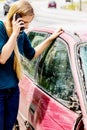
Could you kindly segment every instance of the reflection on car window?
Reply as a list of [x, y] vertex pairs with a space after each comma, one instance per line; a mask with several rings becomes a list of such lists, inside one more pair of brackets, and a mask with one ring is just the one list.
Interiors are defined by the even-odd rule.
[[[48, 54], [42, 59], [39, 65], [38, 76], [38, 82], [48, 93], [52, 95], [58, 99], [58, 98], [64, 100], [69, 101], [70, 97], [71, 96], [73, 95], [74, 85], [74, 83], [71, 71], [68, 55], [67, 49], [64, 43], [64, 41], [63, 41], [59, 39], [58, 39], [49, 50]], [[44, 63], [43, 60], [43, 59], [44, 59]]]
[[[24, 57], [22, 57], [22, 60], [25, 62], [22, 62], [23, 68], [24, 68], [24, 72], [28, 75], [31, 75], [33, 78], [35, 76], [35, 72], [37, 65], [37, 61], [38, 63], [39, 57], [38, 59], [34, 59], [31, 61], [28, 60]], [[39, 44], [45, 39], [46, 35], [46, 33], [32, 32], [31, 31], [28, 35], [33, 47], [37, 46]]]
[[45, 33], [35, 32], [30, 32], [29, 35], [28, 35], [33, 47], [34, 47], [41, 43], [41, 41], [43, 41], [46, 35]]

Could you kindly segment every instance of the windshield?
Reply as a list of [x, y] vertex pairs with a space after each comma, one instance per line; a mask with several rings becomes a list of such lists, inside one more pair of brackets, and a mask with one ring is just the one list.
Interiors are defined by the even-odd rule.
[[78, 61], [79, 65], [78, 63], [79, 67], [79, 70], [82, 83], [81, 85], [82, 87], [84, 97], [85, 95], [86, 102], [87, 104], [87, 43], [83, 43], [79, 45], [78, 46]]

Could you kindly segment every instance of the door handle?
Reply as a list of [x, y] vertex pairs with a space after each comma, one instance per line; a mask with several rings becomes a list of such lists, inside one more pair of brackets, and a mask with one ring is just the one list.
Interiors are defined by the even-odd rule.
[[29, 109], [30, 113], [34, 115], [36, 108], [35, 104], [31, 103]]

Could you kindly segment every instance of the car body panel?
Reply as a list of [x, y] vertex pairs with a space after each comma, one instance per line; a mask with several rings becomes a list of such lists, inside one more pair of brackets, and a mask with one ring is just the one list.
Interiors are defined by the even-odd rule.
[[[21, 82], [20, 83], [20, 90], [21, 94], [20, 101], [20, 107], [19, 109], [21, 114], [25, 115], [26, 119], [28, 119], [30, 123], [36, 130], [54, 130], [58, 129], [63, 130], [68, 130], [72, 129], [72, 127], [75, 123], [76, 120], [78, 116], [76, 113], [72, 112], [67, 108], [64, 106], [63, 108], [62, 104], [59, 103], [54, 100], [48, 96], [38, 88], [25, 76]], [[34, 112], [31, 108], [32, 105], [35, 111]]]
[[57, 8], [57, 3], [54, 1], [49, 1], [48, 6], [48, 8]]

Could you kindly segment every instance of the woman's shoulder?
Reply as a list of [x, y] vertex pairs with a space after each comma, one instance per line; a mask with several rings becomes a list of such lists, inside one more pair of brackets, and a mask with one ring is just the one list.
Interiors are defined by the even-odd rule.
[[4, 22], [0, 20], [0, 26], [3, 26], [4, 24]]
[[0, 36], [3, 37], [8, 38], [6, 31], [5, 24], [4, 26], [4, 21], [1, 21], [0, 19]]
[[4, 21], [1, 21], [0, 19], [0, 30], [5, 30]]

